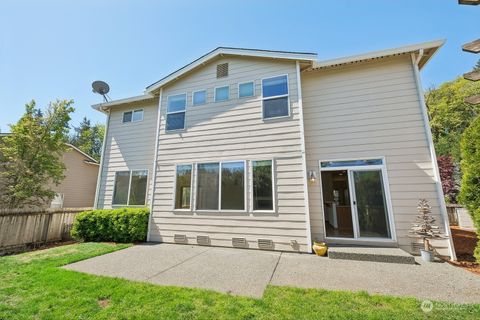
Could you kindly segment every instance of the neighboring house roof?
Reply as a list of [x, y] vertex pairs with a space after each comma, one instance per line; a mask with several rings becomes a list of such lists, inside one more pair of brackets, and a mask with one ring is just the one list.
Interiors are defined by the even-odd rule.
[[153, 100], [158, 97], [156, 95], [159, 88], [202, 65], [219, 56], [238, 56], [259, 57], [277, 59], [297, 60], [309, 62], [312, 70], [328, 68], [382, 58], [418, 52], [422, 51], [423, 55], [419, 63], [419, 68], [422, 68], [445, 42], [445, 40], [438, 40], [434, 41], [405, 46], [397, 48], [371, 52], [363, 54], [331, 60], [317, 61], [317, 53], [301, 52], [279, 51], [240, 48], [222, 47], [217, 48], [204, 55], [147, 87], [143, 95], [96, 104], [91, 107], [97, 110], [103, 112], [114, 106], [137, 102]]
[[[78, 148], [71, 144], [67, 143], [66, 144], [66, 145], [76, 151], [81, 154], [89, 160], [84, 160], [85, 163], [95, 165], [99, 165], [99, 162], [95, 159]], [[0, 133], [0, 137], [4, 137], [13, 134], [11, 133]]]
[[84, 156], [88, 158], [88, 160], [83, 161], [88, 164], [97, 165], [99, 165], [98, 161], [78, 148], [71, 144], [67, 143], [66, 144], [67, 146], [78, 152]]

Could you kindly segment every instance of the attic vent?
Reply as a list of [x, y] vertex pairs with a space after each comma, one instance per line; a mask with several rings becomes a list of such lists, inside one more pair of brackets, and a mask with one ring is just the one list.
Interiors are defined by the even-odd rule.
[[228, 63], [224, 63], [222, 64], [218, 64], [217, 67], [217, 78], [227, 77], [228, 75]]
[[268, 250], [273, 250], [274, 247], [273, 242], [272, 240], [268, 239], [258, 239], [258, 247], [259, 249]]
[[197, 241], [198, 245], [200, 245], [209, 246], [210, 244], [210, 240], [209, 236], [197, 236]]
[[174, 237], [174, 242], [177, 243], [186, 244], [188, 241], [186, 235], [182, 234], [175, 234]]
[[233, 247], [242, 248], [246, 248], [247, 246], [247, 242], [245, 238], [232, 238], [232, 245]]

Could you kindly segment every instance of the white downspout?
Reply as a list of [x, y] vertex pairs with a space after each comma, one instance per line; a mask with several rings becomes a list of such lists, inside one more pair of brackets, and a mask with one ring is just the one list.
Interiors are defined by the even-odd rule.
[[160, 88], [159, 99], [158, 109], [157, 114], [157, 124], [155, 140], [155, 148], [153, 160], [152, 184], [151, 188], [150, 203], [150, 210], [148, 224], [147, 237], [147, 241], [150, 241], [150, 235], [151, 223], [153, 214], [154, 200], [155, 189], [156, 185], [157, 163], [159, 144], [160, 124], [161, 114], [161, 110], [162, 98], [163, 88]]
[[445, 234], [448, 238], [449, 244], [449, 251], [451, 260], [456, 261], [457, 259], [450, 231], [448, 215], [446, 209], [445, 200], [440, 177], [436, 154], [429, 122], [428, 113], [423, 92], [419, 72], [419, 63], [424, 54], [424, 50], [420, 48], [418, 57], [415, 58], [415, 54], [412, 52], [411, 57], [414, 70], [414, 74], [417, 86], [417, 89], [423, 117], [425, 130], [426, 131], [430, 154], [432, 162], [432, 167], [434, 172], [434, 176], [440, 207], [440, 211], [443, 217], [444, 222]]
[[311, 225], [310, 214], [309, 200], [308, 183], [307, 170], [306, 159], [305, 136], [304, 127], [303, 106], [302, 89], [301, 76], [300, 65], [299, 61], [296, 61], [296, 70], [298, 93], [298, 97], [299, 117], [301, 136], [301, 145], [303, 180], [304, 198], [305, 212], [306, 224], [307, 252], [310, 253], [312, 252]]
[[108, 131], [110, 118], [110, 109], [106, 110], [107, 114], [107, 118], [105, 130], [103, 140], [102, 147], [99, 170], [97, 178], [97, 182], [94, 201], [94, 209], [98, 209], [98, 200], [100, 188], [101, 180], [103, 169], [104, 159], [104, 155], [106, 147], [107, 142], [106, 140], [108, 135]]

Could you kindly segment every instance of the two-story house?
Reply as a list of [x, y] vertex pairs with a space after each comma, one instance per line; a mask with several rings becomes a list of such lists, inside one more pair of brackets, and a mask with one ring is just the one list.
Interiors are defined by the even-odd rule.
[[[96, 207], [149, 206], [151, 210], [148, 241], [291, 251], [310, 252], [312, 240], [323, 240], [329, 243], [397, 247], [412, 252], [412, 240], [407, 234], [417, 214], [418, 199], [427, 198], [444, 232], [448, 233], [448, 223], [419, 75], [419, 72], [444, 42], [435, 41], [327, 61], [318, 61], [315, 53], [273, 51], [219, 47], [146, 88], [144, 95], [93, 105], [96, 109], [109, 115], [95, 203]], [[438, 246], [445, 248], [444, 253], [454, 258], [450, 238]]]

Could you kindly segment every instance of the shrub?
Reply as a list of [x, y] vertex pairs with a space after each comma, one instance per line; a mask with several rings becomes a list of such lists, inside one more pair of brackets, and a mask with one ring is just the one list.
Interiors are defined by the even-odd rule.
[[[480, 227], [480, 208], [473, 213], [473, 221], [475, 226], [477, 230], [477, 238], [479, 237]], [[480, 263], [480, 237], [477, 243], [477, 244], [477, 245], [474, 251], [474, 255], [478, 263], [479, 261]]]
[[77, 215], [72, 227], [71, 234], [74, 238], [79, 240], [99, 242], [102, 241], [109, 241], [125, 243], [126, 242], [137, 242], [146, 240], [149, 216], [149, 210], [146, 208], [119, 208], [121, 209], [99, 210], [94, 210], [82, 212]]

